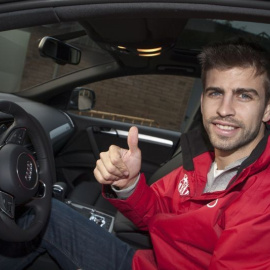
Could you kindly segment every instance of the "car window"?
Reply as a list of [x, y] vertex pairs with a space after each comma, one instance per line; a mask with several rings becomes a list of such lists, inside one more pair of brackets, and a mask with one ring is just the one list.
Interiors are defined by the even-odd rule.
[[[200, 87], [195, 83], [196, 79], [188, 77], [173, 75], [138, 75], [134, 76], [129, 76], [110, 79], [90, 84], [84, 86], [94, 91], [96, 96], [96, 104], [93, 110], [79, 113], [88, 116], [148, 126], [177, 131], [180, 131], [180, 128], [184, 121], [187, 121], [186, 111], [191, 97], [193, 105], [199, 100], [201, 91]], [[199, 94], [195, 96], [192, 94], [196, 87]]]
[[[111, 59], [110, 55], [106, 52], [98, 47], [85, 33], [81, 26], [77, 23], [62, 23], [60, 24], [56, 24], [39, 26], [17, 30], [13, 30], [0, 32], [0, 58], [1, 56], [0, 68], [1, 92], [15, 93], [49, 81], [67, 74], [75, 72], [96, 64], [101, 64]], [[55, 37], [64, 41], [68, 38], [68, 43], [81, 50], [83, 56], [79, 65], [60, 65], [48, 58], [40, 57], [38, 46], [41, 39], [46, 36]]]

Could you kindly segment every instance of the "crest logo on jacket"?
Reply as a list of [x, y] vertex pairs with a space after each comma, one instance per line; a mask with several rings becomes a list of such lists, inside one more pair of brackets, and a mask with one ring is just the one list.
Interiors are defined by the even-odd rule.
[[189, 195], [190, 192], [189, 187], [188, 176], [185, 174], [183, 178], [184, 179], [181, 179], [178, 185], [178, 189], [180, 196], [185, 196]]

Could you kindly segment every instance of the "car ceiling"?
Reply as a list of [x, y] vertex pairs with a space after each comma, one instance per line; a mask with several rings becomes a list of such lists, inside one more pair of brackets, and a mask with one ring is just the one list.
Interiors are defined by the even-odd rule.
[[186, 23], [186, 19], [176, 18], [162, 18], [158, 19], [150, 18], [132, 18], [120, 19], [116, 18], [106, 19], [107, 18], [102, 19], [89, 19], [84, 21], [83, 25], [88, 31], [94, 40], [113, 46], [121, 45], [132, 48], [157, 47], [166, 44], [170, 45], [174, 42]]
[[[123, 24], [132, 18], [139, 18], [138, 23], [142, 26], [146, 26], [151, 29], [151, 20], [145, 23], [139, 20], [141, 18], [187, 18], [191, 17], [196, 18], [215, 18], [232, 20], [255, 21], [270, 22], [270, 5], [269, 1], [252, 0], [187, 0], [158, 0], [154, 1], [140, 0], [135, 1], [129, 0], [122, 1], [98, 0], [30, 0], [0, 0], [0, 30], [5, 30], [23, 27], [69, 21], [79, 20], [89, 22], [93, 19], [103, 19], [118, 18], [118, 27], [121, 22]], [[105, 31], [102, 26], [93, 26], [100, 31]], [[138, 30], [140, 26], [137, 26], [131, 30]], [[135, 33], [138, 40], [138, 33]], [[133, 27], [129, 22], [129, 27]]]
[[[162, 47], [162, 51], [166, 54], [166, 51], [170, 50], [176, 42], [179, 35], [186, 24], [187, 20], [179, 18], [148, 18], [109, 18], [87, 19], [81, 23], [86, 30], [88, 35], [101, 47], [108, 51], [125, 66], [142, 68], [147, 67], [150, 65], [157, 66], [156, 58], [138, 57], [137, 49], [148, 49]], [[160, 61], [165, 64], [168, 57], [168, 54]], [[119, 49], [118, 46], [124, 47], [126, 49]]]

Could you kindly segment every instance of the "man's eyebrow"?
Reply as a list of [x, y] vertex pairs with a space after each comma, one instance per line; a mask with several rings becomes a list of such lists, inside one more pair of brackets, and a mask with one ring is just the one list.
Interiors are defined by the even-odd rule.
[[219, 87], [207, 87], [206, 90], [205, 88], [203, 92], [206, 93], [210, 91], [224, 92], [224, 89]]
[[256, 96], [259, 96], [258, 92], [254, 89], [252, 88], [237, 88], [233, 90], [233, 92], [238, 93], [251, 93]]

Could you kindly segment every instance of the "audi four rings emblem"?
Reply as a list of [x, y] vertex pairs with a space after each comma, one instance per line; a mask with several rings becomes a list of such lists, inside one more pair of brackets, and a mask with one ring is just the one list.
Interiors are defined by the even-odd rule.
[[28, 160], [27, 162], [27, 166], [26, 170], [25, 179], [27, 181], [31, 181], [33, 169], [33, 165], [31, 161]]

